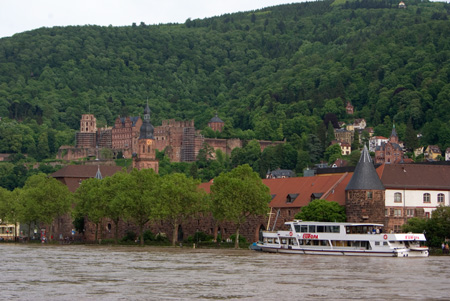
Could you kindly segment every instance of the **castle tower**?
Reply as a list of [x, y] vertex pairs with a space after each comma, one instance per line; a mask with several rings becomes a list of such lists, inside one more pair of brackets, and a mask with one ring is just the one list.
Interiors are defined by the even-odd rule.
[[211, 129], [215, 131], [222, 132], [224, 126], [224, 122], [218, 117], [217, 112], [214, 117], [209, 121], [208, 125]]
[[97, 143], [96, 136], [97, 136], [97, 132], [96, 119], [93, 114], [82, 114], [82, 117], [80, 121], [80, 131], [76, 133], [76, 148], [95, 148]]
[[395, 124], [394, 123], [393, 127], [390, 137], [389, 141], [392, 143], [397, 143], [397, 145], [399, 141], [397, 133], [395, 128]]
[[345, 190], [346, 192], [346, 206], [347, 222], [362, 222], [379, 223], [384, 224], [385, 220], [385, 189], [375, 170], [373, 163], [368, 150], [365, 145], [353, 175]]
[[82, 114], [82, 117], [80, 121], [80, 132], [83, 133], [95, 133], [97, 130], [96, 123], [96, 119], [93, 114]]
[[137, 170], [152, 168], [157, 174], [159, 167], [159, 162], [156, 160], [155, 151], [154, 126], [150, 122], [150, 110], [147, 102], [146, 107], [144, 111], [144, 119], [141, 127], [140, 128], [140, 135], [138, 141], [138, 148], [136, 153], [133, 158], [133, 167], [139, 169]]

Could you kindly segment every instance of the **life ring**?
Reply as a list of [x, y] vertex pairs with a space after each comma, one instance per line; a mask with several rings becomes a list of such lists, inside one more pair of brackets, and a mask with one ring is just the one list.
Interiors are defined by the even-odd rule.
[[292, 236], [293, 236], [293, 232], [290, 232], [289, 235]]
[[386, 233], [383, 237], [386, 241], [388, 237]]

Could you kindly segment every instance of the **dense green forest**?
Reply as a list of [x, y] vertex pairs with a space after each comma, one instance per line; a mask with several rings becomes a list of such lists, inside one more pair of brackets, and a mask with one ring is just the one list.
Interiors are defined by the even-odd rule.
[[[326, 1], [277, 6], [255, 11], [228, 14], [213, 18], [188, 20], [183, 24], [147, 25], [143, 23], [123, 27], [77, 26], [42, 28], [0, 39], [0, 152], [25, 153], [39, 161], [54, 156], [60, 145], [74, 143], [74, 132], [79, 129], [80, 115], [86, 113], [95, 114], [99, 125], [112, 125], [116, 116], [141, 115], [147, 98], [152, 112], [152, 123], [157, 126], [163, 119], [194, 120], [197, 129], [204, 129], [215, 112], [226, 122], [226, 130], [221, 136], [248, 139], [286, 140], [295, 153], [292, 157], [308, 157], [300, 167], [324, 158], [326, 130], [325, 116], [332, 112], [340, 121], [349, 121], [353, 118], [365, 118], [369, 126], [375, 127], [375, 134], [388, 137], [394, 123], [401, 139], [411, 148], [418, 145], [438, 144], [443, 151], [450, 143], [450, 4], [415, 0], [406, 1], [407, 9], [398, 9], [398, 0]], [[355, 116], [346, 116], [345, 105], [348, 100], [355, 106]], [[407, 138], [420, 132], [423, 138], [419, 141]], [[284, 167], [296, 168], [298, 158]]]

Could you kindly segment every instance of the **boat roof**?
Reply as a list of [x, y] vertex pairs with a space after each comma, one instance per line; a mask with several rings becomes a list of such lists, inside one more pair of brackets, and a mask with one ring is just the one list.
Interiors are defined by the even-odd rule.
[[335, 225], [354, 226], [373, 226], [384, 227], [384, 225], [383, 224], [371, 223], [358, 223], [338, 222], [321, 222], [311, 221], [293, 220], [295, 221], [291, 221], [284, 223], [287, 224], [301, 224], [324, 225], [328, 225], [333, 226], [331, 225], [337, 226]]

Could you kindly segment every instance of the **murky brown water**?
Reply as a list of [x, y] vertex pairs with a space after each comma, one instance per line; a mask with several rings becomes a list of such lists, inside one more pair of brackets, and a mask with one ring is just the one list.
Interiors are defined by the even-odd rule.
[[0, 300], [120, 300], [199, 299], [291, 300], [319, 299], [424, 300], [450, 299], [450, 257], [408, 258], [344, 257], [309, 255], [290, 255], [270, 254], [245, 250], [218, 250], [178, 248], [75, 246], [22, 245], [0, 244], [2, 259], [0, 263]]

